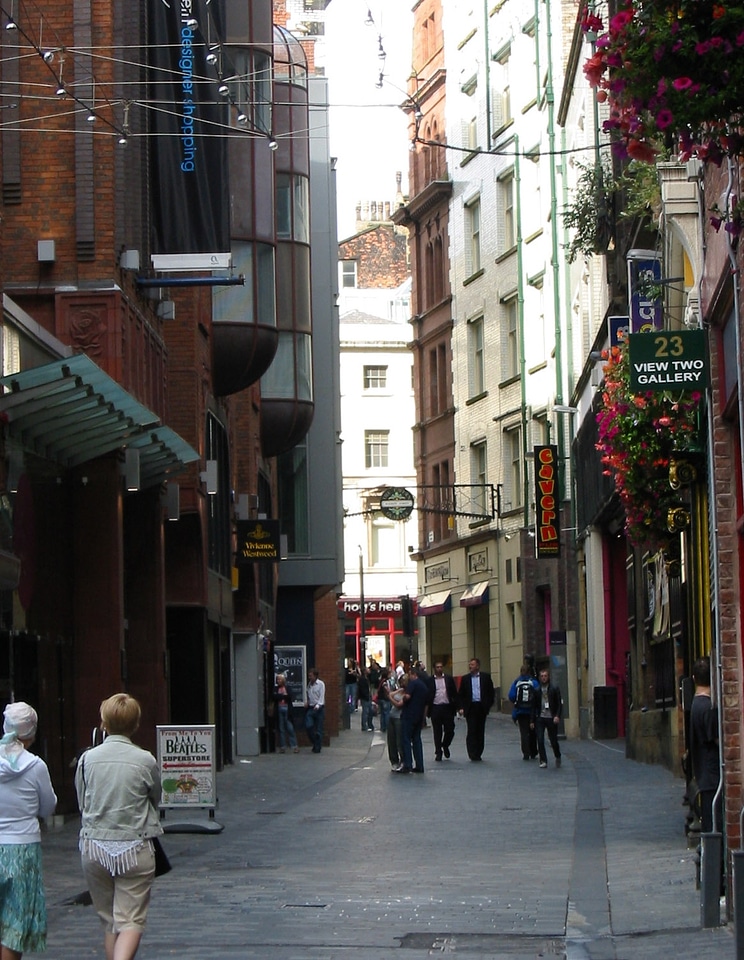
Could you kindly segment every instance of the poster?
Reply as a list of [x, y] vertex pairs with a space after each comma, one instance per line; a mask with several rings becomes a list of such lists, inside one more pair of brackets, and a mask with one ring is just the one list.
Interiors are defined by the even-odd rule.
[[178, 4], [163, 0], [148, 0], [150, 96], [157, 109], [150, 109], [150, 175], [152, 187], [152, 261], [154, 268], [163, 270], [216, 269], [230, 267], [230, 257], [227, 135], [216, 136], [214, 131], [228, 133], [229, 105], [219, 94], [216, 74], [207, 66], [208, 36], [219, 40], [224, 30], [221, 21], [221, 5], [204, 0], [182, 0]]
[[192, 726], [162, 725], [157, 727], [157, 749], [162, 789], [160, 808], [204, 807], [213, 809], [216, 805], [216, 771], [214, 747], [215, 725]]
[[277, 674], [283, 673], [287, 681], [287, 687], [291, 691], [293, 706], [304, 706], [306, 697], [307, 675], [306, 646], [274, 646], [274, 682]]

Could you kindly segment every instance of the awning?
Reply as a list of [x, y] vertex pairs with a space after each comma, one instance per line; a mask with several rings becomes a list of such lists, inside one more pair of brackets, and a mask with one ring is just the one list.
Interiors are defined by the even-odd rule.
[[451, 592], [449, 590], [441, 592], [435, 593], [418, 598], [418, 614], [422, 616], [428, 616], [440, 613], [448, 612], [451, 608]]
[[120, 448], [130, 446], [140, 450], [140, 488], [159, 484], [184, 468], [186, 464], [199, 459], [199, 454], [171, 429], [162, 425], [157, 415], [141, 404], [83, 353], [0, 378], [0, 385], [6, 392], [0, 395], [0, 414], [7, 422], [7, 434], [23, 449], [68, 468], [74, 467]]
[[461, 607], [470, 607], [477, 606], [488, 603], [489, 597], [488, 589], [489, 585], [488, 580], [474, 585], [470, 585], [466, 588], [461, 597], [459, 602]]

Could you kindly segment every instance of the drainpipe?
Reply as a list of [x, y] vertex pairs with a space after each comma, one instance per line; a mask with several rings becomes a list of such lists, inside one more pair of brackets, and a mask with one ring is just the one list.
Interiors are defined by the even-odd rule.
[[517, 255], [517, 314], [520, 360], [520, 392], [522, 431], [522, 450], [524, 467], [523, 476], [523, 523], [526, 530], [529, 526], [529, 479], [527, 467], [528, 433], [526, 385], [526, 374], [524, 304], [523, 249], [521, 215], [521, 178], [519, 137], [515, 135], [514, 142], [515, 159], [514, 170], [514, 179]]
[[486, 105], [486, 134], [487, 138], [486, 142], [488, 151], [492, 149], [492, 126], [491, 95], [490, 78], [491, 74], [490, 67], [489, 18], [489, 0], [483, 0], [484, 24], [484, 40], [485, 50], [484, 54], [485, 66], [485, 79], [486, 89], [485, 93]]
[[[551, 260], [553, 283], [556, 388], [555, 403], [563, 404], [563, 368], [559, 258], [556, 166], [552, 159], [555, 155], [555, 97], [553, 83], [552, 24], [551, 0], [545, 0], [547, 51], [547, 72], [546, 101], [548, 113], [548, 135], [549, 147], [548, 160], [550, 177], [551, 229]], [[564, 462], [564, 430], [558, 429], [558, 455], [560, 464]]]
[[[742, 367], [740, 316], [740, 272], [730, 234], [726, 231], [726, 244], [733, 282], [733, 314], [732, 321], [735, 325], [735, 338], [737, 381], [739, 385], [737, 402], [738, 406], [740, 450], [744, 450], [744, 374]], [[733, 900], [736, 952], [736, 960], [744, 960], [744, 840], [742, 834], [744, 827], [744, 806], [740, 813], [740, 824], [739, 849], [732, 853]], [[714, 832], [717, 825], [717, 809], [724, 784], [725, 765], [722, 752], [723, 739], [722, 694], [722, 670], [720, 654], [716, 656], [716, 672], [719, 733], [719, 759], [720, 767], [719, 786], [714, 798], [713, 819]], [[733, 161], [728, 157], [728, 181], [725, 196], [724, 210], [729, 213], [734, 182], [735, 168]], [[720, 621], [720, 608], [717, 602], [718, 617]]]

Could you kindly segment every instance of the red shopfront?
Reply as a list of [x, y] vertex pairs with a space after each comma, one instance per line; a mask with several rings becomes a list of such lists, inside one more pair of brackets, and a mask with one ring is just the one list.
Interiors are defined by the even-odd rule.
[[337, 602], [339, 617], [343, 622], [344, 644], [344, 655], [347, 661], [351, 659], [367, 664], [372, 657], [381, 665], [393, 665], [399, 660], [415, 659], [417, 654], [417, 632], [416, 628], [417, 604], [415, 598], [405, 597], [381, 598], [364, 598], [365, 613], [363, 630], [360, 612], [361, 602], [359, 597], [342, 596]]

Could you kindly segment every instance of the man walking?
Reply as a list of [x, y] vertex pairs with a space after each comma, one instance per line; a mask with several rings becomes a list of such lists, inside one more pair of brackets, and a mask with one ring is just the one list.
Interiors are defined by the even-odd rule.
[[692, 674], [695, 685], [695, 693], [690, 710], [690, 748], [692, 764], [692, 772], [698, 787], [701, 805], [701, 832], [708, 833], [713, 832], [713, 800], [719, 784], [720, 774], [718, 723], [717, 709], [711, 702], [711, 685], [710, 662], [708, 657], [697, 659], [693, 666]]
[[459, 712], [466, 718], [467, 723], [466, 746], [469, 758], [473, 762], [481, 761], [484, 747], [486, 717], [494, 703], [495, 693], [493, 684], [490, 674], [480, 671], [480, 662], [478, 658], [472, 658], [469, 662], [469, 674], [462, 677], [459, 690], [459, 696], [461, 707]]
[[325, 704], [325, 684], [319, 677], [318, 668], [311, 668], [308, 673], [309, 679], [306, 694], [306, 702], [305, 727], [311, 741], [313, 753], [320, 753], [322, 748]]
[[538, 672], [539, 686], [534, 692], [533, 703], [533, 725], [536, 731], [540, 768], [547, 768], [547, 756], [545, 744], [545, 733], [547, 732], [555, 759], [556, 767], [561, 767], [561, 754], [558, 742], [558, 727], [561, 718], [563, 702], [560, 690], [557, 684], [551, 682], [549, 670], [545, 667]]
[[412, 669], [409, 675], [409, 680], [405, 688], [401, 713], [401, 729], [403, 764], [396, 772], [403, 774], [424, 772], [423, 748], [421, 738], [421, 731], [428, 701], [429, 693], [427, 686], [419, 677], [416, 671]]
[[520, 741], [523, 759], [527, 761], [536, 758], [538, 754], [536, 733], [533, 721], [533, 699], [539, 687], [538, 681], [532, 676], [529, 664], [525, 662], [521, 668], [519, 677], [515, 679], [509, 691], [508, 698], [513, 705], [512, 717], [520, 728]]
[[457, 689], [453, 676], [445, 674], [442, 662], [436, 662], [434, 666], [434, 675], [428, 679], [429, 695], [429, 713], [432, 727], [435, 751], [435, 761], [440, 762], [443, 756], [449, 759], [451, 754], [449, 748], [455, 735], [455, 717], [457, 706]]

